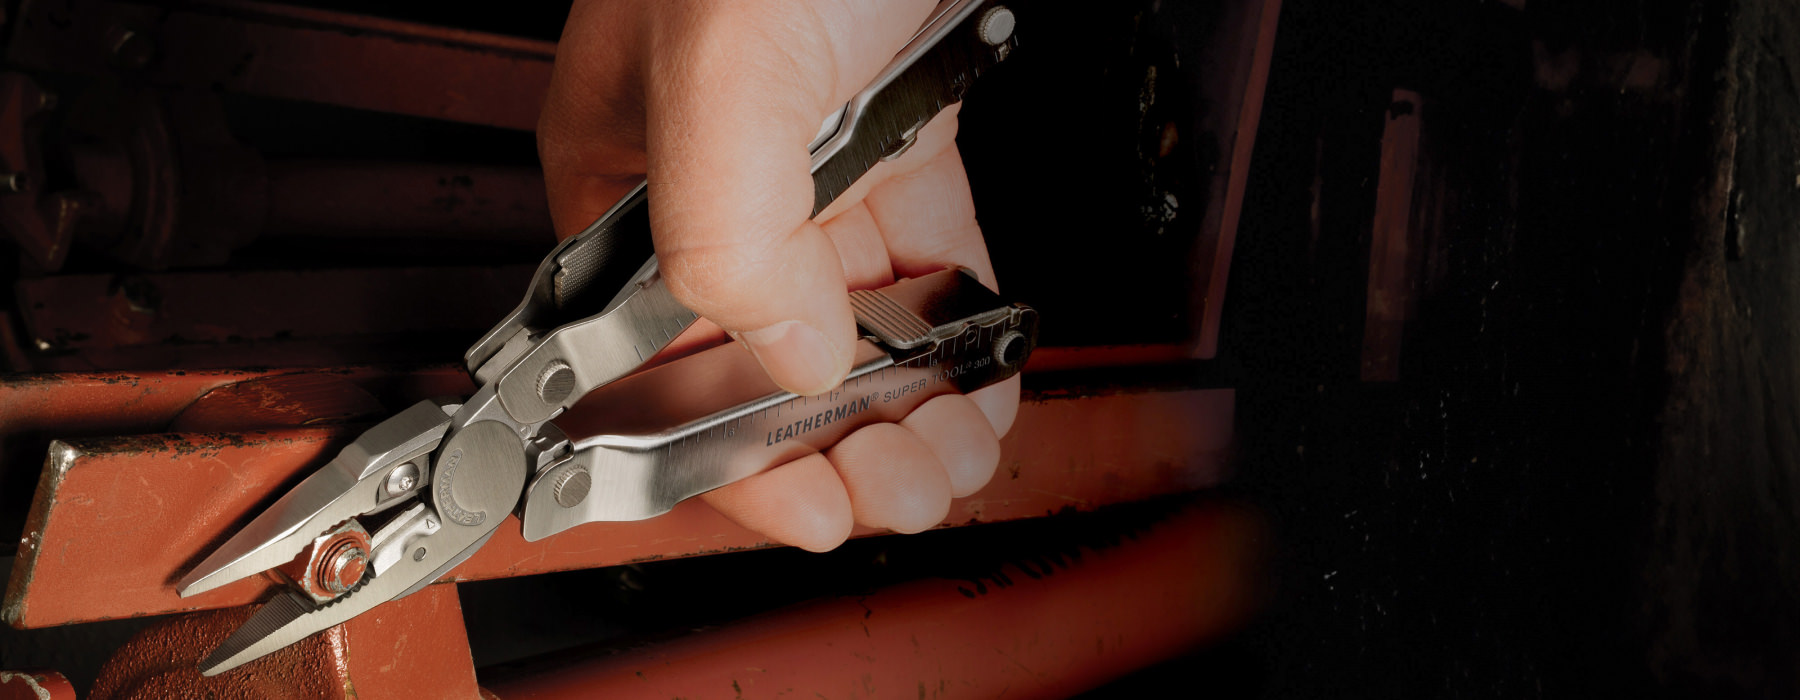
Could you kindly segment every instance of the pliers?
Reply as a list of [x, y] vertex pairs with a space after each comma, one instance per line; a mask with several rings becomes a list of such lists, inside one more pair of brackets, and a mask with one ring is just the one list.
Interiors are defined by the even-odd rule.
[[[191, 596], [274, 568], [293, 582], [263, 606], [201, 664], [204, 675], [222, 673], [425, 587], [471, 556], [516, 512], [526, 540], [538, 540], [585, 523], [653, 518], [689, 498], [829, 446], [862, 424], [898, 420], [930, 397], [981, 388], [1017, 374], [1036, 343], [1036, 312], [1005, 301], [957, 268], [850, 294], [862, 336], [848, 380], [820, 396], [799, 396], [777, 389], [747, 350], [732, 342], [639, 372], [641, 367], [698, 318], [674, 299], [661, 279], [650, 241], [646, 187], [641, 184], [592, 225], [558, 245], [541, 263], [522, 302], [464, 355], [478, 389], [466, 399], [422, 401], [371, 428], [244, 527], [177, 583], [179, 595]], [[876, 163], [900, 156], [931, 117], [959, 100], [978, 75], [1004, 60], [1016, 45], [1013, 10], [988, 0], [947, 0], [879, 76], [825, 123], [811, 146], [817, 215]]]

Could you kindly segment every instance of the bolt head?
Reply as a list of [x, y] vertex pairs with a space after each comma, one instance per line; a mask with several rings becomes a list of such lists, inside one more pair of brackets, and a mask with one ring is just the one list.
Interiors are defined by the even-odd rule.
[[571, 508], [583, 502], [590, 491], [592, 478], [585, 465], [571, 464], [563, 469], [563, 473], [557, 477], [553, 490], [554, 500], [563, 507]]
[[392, 469], [384, 483], [383, 490], [379, 497], [380, 500], [397, 497], [409, 492], [420, 482], [421, 474], [420, 468], [416, 463], [408, 462]]
[[559, 361], [552, 361], [542, 372], [539, 377], [537, 388], [540, 398], [547, 404], [557, 404], [568, 398], [574, 389], [575, 381], [575, 376], [571, 367], [566, 363]]
[[314, 574], [317, 584], [325, 590], [335, 595], [341, 595], [360, 583], [367, 568], [367, 553], [353, 542], [344, 542], [334, 549], [321, 563], [320, 567]]
[[977, 31], [980, 38], [989, 45], [997, 46], [1004, 43], [1010, 39], [1016, 25], [1016, 19], [1013, 12], [1009, 8], [1002, 6], [997, 6], [986, 10], [978, 22]]
[[368, 558], [371, 547], [368, 532], [353, 520], [313, 540], [312, 544], [293, 562], [278, 569], [294, 588], [318, 603], [328, 602], [355, 588], [367, 572]]

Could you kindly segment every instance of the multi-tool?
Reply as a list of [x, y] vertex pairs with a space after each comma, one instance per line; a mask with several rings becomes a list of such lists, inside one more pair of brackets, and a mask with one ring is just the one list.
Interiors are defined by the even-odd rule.
[[[779, 390], [740, 343], [728, 343], [643, 370], [644, 365], [698, 318], [669, 295], [650, 245], [647, 188], [641, 184], [591, 226], [560, 244], [541, 262], [524, 300], [464, 355], [478, 389], [467, 399], [423, 401], [372, 427], [230, 538], [177, 584], [180, 595], [191, 596], [268, 570], [287, 571], [289, 582], [202, 663], [202, 673], [214, 676], [436, 582], [485, 543], [515, 513], [527, 540], [539, 540], [588, 522], [651, 519], [686, 499], [826, 448], [863, 424], [897, 420], [934, 395], [973, 391], [1017, 374], [1036, 342], [1036, 312], [1004, 301], [963, 270], [951, 269], [850, 295], [862, 336], [846, 383], [820, 396], [799, 396]], [[826, 121], [811, 147], [816, 216], [876, 163], [900, 156], [931, 117], [960, 99], [977, 76], [1006, 58], [1016, 45], [1013, 10], [987, 0], [947, 0], [872, 83]]]

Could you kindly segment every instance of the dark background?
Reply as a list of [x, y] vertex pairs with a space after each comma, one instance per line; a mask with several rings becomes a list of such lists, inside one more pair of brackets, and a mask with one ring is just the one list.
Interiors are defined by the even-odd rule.
[[[1800, 153], [1795, 146], [1800, 6], [1790, 2], [1343, 2], [1290, 0], [1283, 14], [1234, 268], [1224, 340], [1244, 371], [1238, 393], [1241, 466], [1234, 490], [1264, 507], [1277, 526], [1278, 596], [1265, 618], [1223, 653], [1223, 668], [1256, 667], [1253, 691], [1282, 696], [1476, 697], [1617, 696], [1792, 697], [1796, 692], [1796, 499], [1795, 208], [1800, 199]], [[1455, 199], [1432, 246], [1417, 317], [1407, 325], [1400, 382], [1358, 381], [1368, 241], [1381, 129], [1395, 87], [1426, 96], [1425, 125]], [[1320, 214], [1315, 227], [1308, 214], [1316, 190]]]
[[[1096, 691], [1098, 696], [1324, 697], [1791, 697], [1800, 692], [1800, 346], [1800, 250], [1793, 235], [1800, 202], [1800, 5], [1788, 0], [1285, 0], [1243, 209], [1217, 360], [1086, 379], [1090, 381], [1236, 387], [1238, 452], [1234, 480], [1204, 497], [1255, 505], [1271, 523], [1269, 607], [1239, 635]], [[1019, 1], [1042, 19], [1023, 48], [970, 95], [961, 140], [983, 224], [1008, 291], [1043, 310], [1048, 344], [1171, 342], [1191, 333], [1189, 246], [1180, 226], [1144, 213], [1167, 191], [1192, 194], [1220, 155], [1193, 139], [1161, 164], [1144, 161], [1145, 119], [1137, 99], [1146, 65], [1171, 66], [1218, 17], [1202, 0], [1127, 2]], [[1156, 503], [1107, 513], [854, 542], [825, 557], [781, 549], [461, 586], [476, 662], [488, 666], [564, 646], [667, 634], [818, 596], [855, 592], [910, 577], [975, 575], [998, 560], [1131, 531], [1170, 506]], [[1371, 232], [1383, 135], [1397, 87], [1422, 94], [1432, 179], [1450, 196], [1427, 241], [1415, 312], [1404, 328], [1397, 382], [1362, 379]], [[533, 161], [528, 135], [340, 113], [244, 98], [230, 103], [236, 137], [270, 154], [445, 157], [507, 165]], [[306, 4], [539, 38], [556, 38], [565, 8], [333, 1]], [[114, 647], [141, 622], [117, 622], [3, 638], [11, 654], [85, 635], [94, 650]], [[307, 265], [306, 251], [254, 246], [234, 254], [234, 265]], [[1172, 119], [1214, 107], [1166, 89], [1158, 108]], [[534, 262], [536, 248], [493, 256], [499, 262]], [[106, 261], [76, 256], [71, 270], [108, 270]], [[1194, 213], [1220, 204], [1183, 195]]]

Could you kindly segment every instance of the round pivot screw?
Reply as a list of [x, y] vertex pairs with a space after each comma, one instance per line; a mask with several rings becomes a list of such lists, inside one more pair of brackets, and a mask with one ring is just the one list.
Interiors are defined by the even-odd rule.
[[580, 504], [588, 494], [591, 487], [591, 475], [585, 467], [580, 465], [572, 465], [564, 470], [562, 475], [558, 477], [553, 490], [553, 496], [557, 503], [563, 507], [570, 508]]
[[538, 379], [537, 390], [540, 397], [546, 404], [558, 404], [567, 398], [572, 393], [575, 382], [575, 376], [570, 366], [561, 361], [552, 361], [543, 371]]
[[420, 475], [420, 468], [412, 462], [402, 464], [391, 471], [384, 483], [384, 489], [383, 498], [392, 498], [408, 493], [419, 483]]
[[1016, 22], [1014, 14], [1009, 8], [1002, 6], [997, 6], [986, 10], [980, 19], [977, 26], [978, 36], [987, 44], [996, 46], [1006, 42], [1011, 38]]

